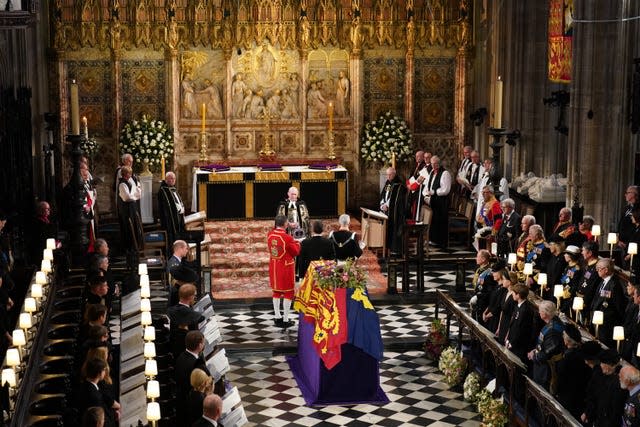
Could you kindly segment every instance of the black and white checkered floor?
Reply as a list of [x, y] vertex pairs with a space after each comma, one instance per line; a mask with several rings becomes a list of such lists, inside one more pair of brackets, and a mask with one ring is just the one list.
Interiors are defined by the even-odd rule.
[[[241, 308], [220, 306], [216, 311], [224, 342], [220, 344], [227, 349], [231, 368], [228, 378], [233, 385], [238, 386], [250, 425], [263, 426], [480, 426], [480, 419], [474, 406], [463, 400], [460, 392], [452, 390], [442, 381], [442, 377], [434, 362], [427, 360], [419, 348], [427, 334], [430, 323], [435, 317], [435, 305], [414, 303], [405, 305], [381, 301], [374, 303], [380, 319], [382, 336], [385, 346], [384, 359], [380, 365], [380, 382], [391, 403], [379, 406], [370, 405], [307, 407], [290, 370], [283, 353], [295, 352], [297, 336], [297, 324], [287, 332], [274, 327], [272, 309], [266, 304]], [[431, 270], [425, 273], [425, 291], [438, 289], [454, 291], [455, 272]], [[454, 323], [451, 328], [452, 337], [458, 330]], [[474, 272], [468, 270], [467, 277]]]

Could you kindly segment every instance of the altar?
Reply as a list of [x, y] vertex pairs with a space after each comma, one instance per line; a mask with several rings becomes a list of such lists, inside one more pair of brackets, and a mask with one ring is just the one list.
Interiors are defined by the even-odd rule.
[[348, 186], [348, 174], [346, 169], [341, 166], [328, 170], [311, 169], [306, 166], [284, 166], [278, 171], [264, 171], [252, 166], [232, 167], [229, 171], [215, 172], [196, 170], [193, 175], [192, 200], [192, 211], [206, 211], [208, 220], [255, 218], [259, 219], [274, 218], [278, 202], [285, 199], [289, 187], [294, 186], [300, 190], [300, 199], [306, 202], [312, 217], [336, 217], [345, 212]]

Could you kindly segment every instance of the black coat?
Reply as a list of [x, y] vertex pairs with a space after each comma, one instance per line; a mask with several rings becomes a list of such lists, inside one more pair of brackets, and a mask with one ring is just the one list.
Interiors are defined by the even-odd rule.
[[605, 287], [602, 287], [602, 279], [598, 282], [595, 295], [591, 305], [591, 312], [598, 310], [603, 311], [604, 323], [599, 326], [598, 339], [606, 345], [610, 347], [615, 344], [612, 337], [614, 325], [622, 325], [627, 302], [627, 298], [622, 284], [616, 276], [611, 276]]
[[170, 339], [173, 355], [180, 354], [185, 348], [185, 338], [188, 331], [197, 330], [199, 323], [205, 320], [203, 316], [190, 307], [180, 304], [172, 306], [168, 308], [168, 315], [170, 319]]
[[510, 344], [510, 350], [522, 360], [526, 362], [527, 358], [527, 352], [533, 348], [533, 331], [534, 311], [531, 305], [528, 301], [524, 301], [519, 307], [515, 305], [507, 335], [507, 339]]
[[166, 230], [168, 243], [170, 246], [176, 240], [177, 236], [185, 230], [184, 214], [179, 214], [177, 207], [174, 194], [179, 198], [180, 197], [175, 188], [176, 187], [171, 187], [163, 180], [157, 193], [158, 207], [158, 211], [162, 228]]
[[298, 277], [302, 278], [305, 276], [307, 269], [311, 261], [323, 259], [326, 260], [335, 260], [336, 256], [334, 246], [331, 240], [322, 236], [316, 235], [302, 241], [300, 254], [297, 259]]
[[114, 403], [113, 398], [103, 391], [96, 388], [95, 385], [85, 380], [80, 383], [75, 390], [76, 406], [81, 416], [87, 408], [97, 406], [102, 407], [105, 413], [105, 427], [109, 427], [116, 426], [115, 413], [112, 407], [113, 403]]
[[556, 388], [556, 399], [578, 420], [584, 409], [586, 388], [591, 375], [591, 370], [585, 363], [578, 349], [569, 348], [565, 350], [563, 359], [558, 362], [556, 366], [556, 373], [557, 377]]
[[505, 255], [516, 251], [516, 245], [521, 223], [521, 215], [514, 211], [508, 217], [503, 214], [503, 222], [497, 234], [496, 238], [498, 245], [498, 255]]
[[348, 258], [359, 258], [362, 254], [362, 250], [359, 245], [357, 236], [355, 232], [340, 230], [339, 231], [331, 232], [329, 238], [332, 242], [335, 250], [336, 258], [339, 260], [345, 260]]

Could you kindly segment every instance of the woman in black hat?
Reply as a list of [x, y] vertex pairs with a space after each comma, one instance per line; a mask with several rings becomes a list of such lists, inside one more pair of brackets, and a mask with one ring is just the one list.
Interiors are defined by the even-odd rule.
[[563, 334], [565, 349], [562, 360], [558, 361], [556, 368], [556, 398], [563, 406], [567, 410], [578, 420], [583, 411], [586, 388], [591, 375], [591, 369], [585, 364], [584, 359], [580, 351], [581, 343], [581, 334], [577, 327], [572, 324], [568, 323], [565, 327]]

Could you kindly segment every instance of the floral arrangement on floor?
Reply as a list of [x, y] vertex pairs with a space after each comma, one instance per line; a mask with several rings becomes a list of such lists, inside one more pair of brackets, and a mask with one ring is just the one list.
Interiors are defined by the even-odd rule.
[[97, 151], [99, 147], [98, 146], [97, 141], [95, 137], [92, 137], [88, 138], [82, 138], [80, 142], [80, 147], [84, 155], [88, 157], [92, 157]]
[[476, 402], [479, 394], [482, 389], [480, 383], [480, 379], [479, 375], [475, 372], [470, 372], [467, 376], [463, 384], [463, 396], [465, 400], [472, 403]]
[[452, 387], [461, 383], [467, 368], [467, 361], [462, 354], [452, 347], [449, 347], [441, 353], [438, 366], [443, 373], [445, 382]]
[[172, 156], [174, 151], [173, 144], [173, 135], [166, 123], [160, 120], [150, 119], [144, 114], [141, 120], [134, 120], [125, 124], [122, 130], [120, 138], [120, 150], [121, 154], [129, 153], [132, 154], [136, 162], [142, 163], [146, 162], [152, 170], [160, 170], [162, 159], [169, 160]]
[[321, 288], [326, 289], [344, 288], [365, 289], [366, 285], [366, 275], [364, 271], [355, 265], [355, 261], [349, 257], [345, 262], [339, 264], [334, 261], [321, 261], [316, 264], [314, 274], [317, 282]]
[[507, 424], [509, 421], [508, 406], [500, 399], [494, 399], [489, 391], [484, 389], [478, 393], [476, 402], [478, 411], [481, 415], [483, 420], [482, 425], [485, 427], [501, 427]]
[[407, 126], [405, 121], [387, 111], [379, 116], [376, 120], [370, 122], [365, 125], [360, 148], [362, 157], [365, 161], [374, 163], [376, 162], [389, 163], [394, 153], [397, 161], [403, 161], [412, 158], [413, 154], [413, 141], [411, 133]]
[[424, 348], [427, 358], [431, 360], [438, 360], [445, 346], [447, 345], [448, 341], [446, 334], [446, 328], [440, 319], [436, 319], [431, 323], [429, 332], [424, 344]]

